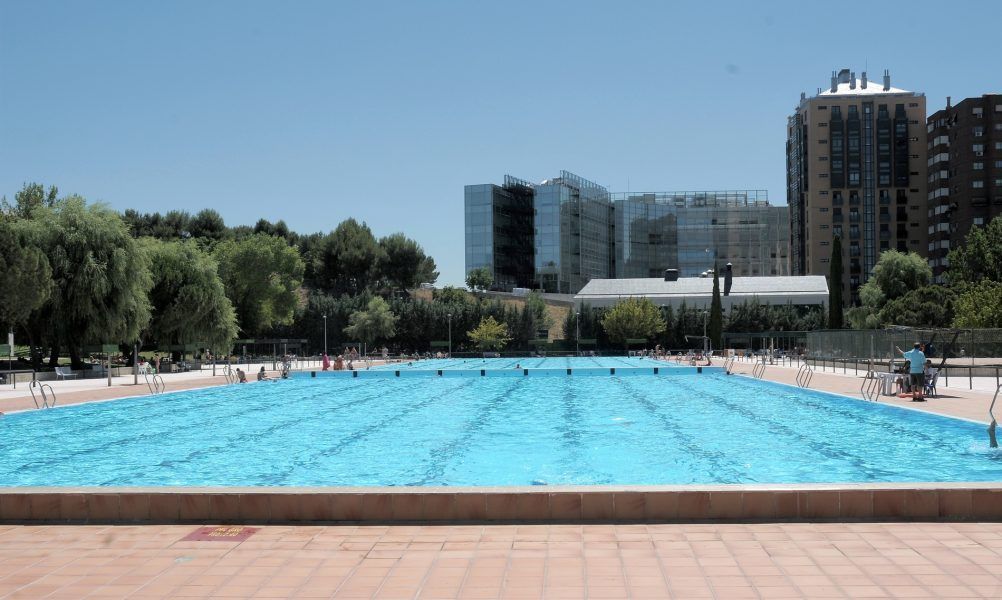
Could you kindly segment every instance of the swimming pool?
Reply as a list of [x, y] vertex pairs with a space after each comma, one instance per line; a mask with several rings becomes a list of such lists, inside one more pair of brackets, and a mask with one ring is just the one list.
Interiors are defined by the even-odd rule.
[[719, 373], [692, 374], [669, 371], [659, 375], [586, 377], [314, 378], [304, 373], [285, 381], [229, 386], [12, 414], [0, 419], [0, 485], [13, 486], [469, 486], [585, 484], [661, 484], [1002, 481], [1002, 454], [989, 448], [980, 424]]

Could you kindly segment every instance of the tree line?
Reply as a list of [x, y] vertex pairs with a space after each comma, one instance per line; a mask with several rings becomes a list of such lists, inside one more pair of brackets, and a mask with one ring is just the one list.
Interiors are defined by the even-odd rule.
[[[842, 328], [846, 324], [855, 329], [875, 329], [894, 325], [916, 327], [947, 328], [1002, 328], [1002, 215], [985, 226], [972, 228], [962, 243], [955, 244], [949, 253], [945, 282], [934, 283], [931, 269], [926, 259], [913, 252], [886, 251], [881, 254], [866, 283], [859, 288], [859, 304], [843, 309], [840, 286], [832, 286], [828, 327], [834, 329]], [[830, 281], [842, 281], [841, 241], [836, 237], [833, 244]]]
[[145, 214], [130, 210], [122, 214], [76, 195], [60, 197], [57, 188], [32, 183], [16, 193], [13, 202], [0, 201], [0, 309], [0, 324], [15, 330], [30, 348], [29, 360], [34, 368], [57, 365], [60, 356], [69, 356], [75, 369], [81, 367], [87, 345], [121, 344], [125, 350], [134, 343], [157, 348], [198, 343], [217, 353], [228, 353], [236, 337], [259, 337], [294, 328], [309, 314], [307, 308], [338, 297], [357, 298], [375, 294], [387, 295], [438, 279], [435, 263], [418, 244], [400, 232], [377, 239], [367, 225], [348, 218], [329, 233], [296, 234], [281, 221], [274, 224], [262, 219], [254, 226], [227, 227], [219, 212], [207, 208], [194, 215], [181, 211]]

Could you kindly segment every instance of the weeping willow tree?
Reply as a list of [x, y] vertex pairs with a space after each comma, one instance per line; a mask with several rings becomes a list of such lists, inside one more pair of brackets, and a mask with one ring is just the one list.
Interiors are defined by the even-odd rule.
[[[53, 286], [50, 298], [28, 321], [29, 338], [37, 349], [46, 344], [50, 350], [50, 362], [54, 363], [61, 347], [69, 352], [74, 368], [82, 368], [82, 347], [89, 344], [133, 342], [150, 322], [150, 307], [147, 295], [152, 283], [147, 256], [131, 236], [119, 214], [100, 204], [88, 205], [82, 197], [73, 196], [33, 210], [29, 217], [37, 231], [36, 242], [49, 261]], [[35, 363], [42, 359], [33, 353]]]
[[152, 238], [144, 238], [140, 242], [149, 260], [153, 283], [149, 296], [152, 307], [152, 316], [144, 340], [163, 345], [194, 343], [205, 343], [217, 352], [228, 352], [237, 334], [236, 313], [225, 292], [225, 288], [219, 275], [216, 261], [192, 241], [162, 241]]

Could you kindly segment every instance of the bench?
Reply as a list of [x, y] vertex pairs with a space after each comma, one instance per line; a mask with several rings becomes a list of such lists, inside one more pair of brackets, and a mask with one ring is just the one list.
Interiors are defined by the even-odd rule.
[[70, 367], [55, 367], [55, 373], [57, 379], [75, 378], [80, 375], [73, 373]]

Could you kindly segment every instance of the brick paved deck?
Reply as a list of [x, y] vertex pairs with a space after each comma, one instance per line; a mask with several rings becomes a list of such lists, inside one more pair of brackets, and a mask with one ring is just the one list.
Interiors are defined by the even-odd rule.
[[639, 525], [433, 526], [396, 526], [264, 527], [242, 542], [182, 540], [194, 526], [0, 526], [0, 597], [45, 598], [476, 598], [778, 598], [911, 597], [1002, 598], [1002, 524], [873, 524]]

